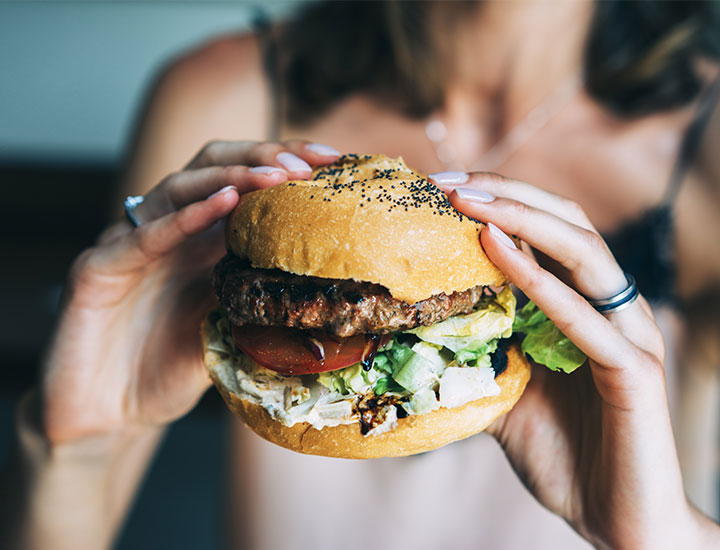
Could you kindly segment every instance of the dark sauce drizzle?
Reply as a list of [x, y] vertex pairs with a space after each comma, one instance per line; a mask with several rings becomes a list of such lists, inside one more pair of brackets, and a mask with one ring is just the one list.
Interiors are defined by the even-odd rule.
[[370, 371], [372, 367], [375, 355], [377, 354], [381, 341], [381, 335], [375, 334], [370, 334], [368, 337], [361, 359], [361, 365], [365, 371]]
[[506, 370], [508, 361], [507, 352], [511, 338], [505, 338], [498, 341], [498, 345], [496, 351], [491, 354], [491, 366], [495, 373], [495, 378]]

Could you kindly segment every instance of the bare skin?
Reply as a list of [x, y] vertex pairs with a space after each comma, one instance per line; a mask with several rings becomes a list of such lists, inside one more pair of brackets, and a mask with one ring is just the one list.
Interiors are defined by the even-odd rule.
[[[202, 231], [224, 215], [238, 198], [235, 190], [202, 200], [229, 183], [242, 192], [245, 184], [260, 185], [260, 180], [244, 180], [231, 169], [196, 180], [192, 193], [169, 208], [163, 199], [150, 204], [146, 228], [132, 233], [126, 225], [111, 228], [99, 247], [81, 257], [73, 274], [73, 286], [56, 341], [46, 365], [43, 402], [37, 405], [45, 423], [35, 426], [53, 452], [33, 457], [39, 471], [66, 471], [68, 459], [91, 443], [97, 476], [92, 479], [93, 497], [113, 512], [108, 520], [101, 506], [90, 506], [84, 517], [97, 527], [87, 547], [105, 547], [124, 512], [133, 489], [106, 493], [109, 480], [138, 478], [115, 470], [119, 458], [130, 455], [135, 471], [141, 472], [163, 424], [190, 409], [207, 385], [198, 356], [197, 325], [208, 296], [194, 286], [214, 251], [197, 243], [213, 234]], [[596, 344], [571, 335], [592, 359], [590, 372], [549, 385], [552, 375], [537, 375], [522, 402], [492, 430], [537, 498], [595, 544], [611, 547], [632, 546], [659, 524], [688, 534], [684, 541], [699, 545], [718, 535], [713, 525], [696, 514], [684, 498], [668, 417], [656, 328], [648, 311], [638, 303], [631, 321], [597, 319], [569, 288], [545, 276], [529, 259], [501, 246], [501, 239], [484, 231], [482, 242], [490, 257], [564, 329], [576, 322], [586, 332], [601, 328], [615, 343], [600, 354]], [[602, 231], [609, 231], [660, 201], [683, 129], [692, 115], [690, 108], [630, 122], [614, 119], [580, 93], [551, 122], [496, 170], [588, 205], [583, 215]], [[229, 37], [181, 59], [160, 80], [143, 119], [125, 177], [127, 193], [145, 193], [159, 181], [171, 181], [205, 143], [217, 139], [266, 139], [269, 100], [254, 37]], [[561, 24], [577, 23], [578, 33], [560, 33], [555, 20], [515, 9], [510, 16], [486, 10], [474, 23], [477, 36], [492, 36], [490, 28], [502, 28], [488, 62], [497, 58], [505, 61], [483, 73], [489, 80], [476, 81], [471, 71], [474, 34], [465, 36], [443, 111], [457, 143], [470, 143], [468, 157], [511, 127], [577, 68], [577, 48], [588, 14], [578, 6]], [[424, 135], [424, 122], [406, 119], [369, 97], [351, 96], [306, 128], [283, 127], [283, 137], [299, 137], [331, 145], [344, 152], [380, 151], [392, 155], [402, 154], [411, 166], [428, 173], [443, 170]], [[720, 233], [716, 158], [712, 153], [699, 156], [701, 163], [684, 186], [676, 207], [681, 289], [686, 297], [714, 287], [720, 279], [719, 254], [708, 253], [715, 243], [697, 237]], [[277, 144], [250, 158], [236, 155], [235, 147], [221, 144], [190, 162], [190, 171], [218, 165], [277, 166]], [[97, 374], [125, 388], [96, 402], [92, 392], [71, 394], [84, 369], [95, 369], [97, 364], [111, 365]], [[27, 529], [39, 549], [58, 542], [57, 533], [77, 537], [73, 524], [59, 522], [44, 529]], [[536, 70], [547, 57], [542, 36], [553, 36], [557, 63], [539, 75]], [[553, 211], [552, 201], [537, 205], [530, 195], [505, 197], [542, 212]], [[49, 491], [68, 508], [75, 496], [60, 494], [64, 488], [35, 483], [37, 492]], [[166, 358], [174, 358], [187, 375], [182, 384], [168, 377]], [[456, 206], [491, 222], [493, 210], [478, 211], [452, 194]], [[177, 258], [198, 253], [188, 274], [177, 272]], [[313, 164], [331, 160], [312, 157], [297, 142], [286, 147]], [[648, 474], [665, 472], [663, 501]], [[589, 261], [587, 248], [563, 242], [567, 252]], [[532, 242], [533, 233], [505, 225], [497, 219], [495, 224]], [[111, 352], [102, 343], [107, 333], [123, 336]], [[567, 309], [558, 312], [542, 296], [566, 300]], [[582, 292], [595, 288], [579, 276], [572, 285]], [[191, 308], [191, 315], [172, 315], [178, 302]], [[543, 453], [560, 457], [559, 462], [530, 461]], [[78, 480], [87, 478], [71, 459], [70, 469]], [[626, 350], [633, 363], [618, 362], [617, 351]], [[545, 431], [555, 437], [526, 438], [522, 435]], [[677, 541], [669, 536], [658, 541], [672, 548]], [[652, 444], [637, 447], [641, 437], [653, 437]], [[500, 115], [489, 124], [488, 116], [501, 106]], [[575, 399], [557, 400], [572, 389]], [[563, 221], [583, 228], [578, 218]], [[176, 334], [186, 336], [178, 348]], [[523, 42], [533, 47], [512, 49]], [[604, 267], [615, 270], [609, 257]]]

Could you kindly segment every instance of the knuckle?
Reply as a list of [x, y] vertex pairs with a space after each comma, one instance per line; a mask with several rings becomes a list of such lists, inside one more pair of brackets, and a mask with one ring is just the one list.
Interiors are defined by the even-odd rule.
[[585, 216], [585, 212], [581, 205], [577, 202], [569, 199], [563, 199], [563, 206], [571, 215], [576, 217], [579, 216]]
[[90, 247], [79, 254], [72, 264], [70, 270], [70, 278], [75, 278], [79, 276], [86, 270], [87, 270], [90, 263], [91, 258], [94, 253], [94, 248]]
[[289, 150], [297, 152], [303, 150], [305, 146], [311, 143], [307, 140], [295, 139], [287, 140], [281, 143], [281, 146]]
[[215, 140], [206, 143], [202, 149], [200, 155], [203, 161], [207, 164], [215, 164], [218, 160], [218, 151], [221, 145], [219, 141]]
[[649, 341], [648, 350], [654, 357], [659, 358], [665, 358], [665, 342], [662, 333], [659, 328], [655, 325], [649, 337]]
[[637, 364], [641, 368], [643, 373], [648, 380], [653, 380], [657, 383], [665, 384], [665, 374], [664, 363], [662, 359], [647, 351], [638, 349]]
[[585, 229], [581, 229], [580, 232], [581, 239], [585, 247], [594, 253], [598, 253], [605, 250], [606, 246], [604, 241], [602, 237], [597, 233], [593, 231]]
[[177, 171], [169, 174], [163, 179], [158, 189], [161, 189], [160, 194], [166, 193], [171, 202], [182, 185], [187, 173], [184, 171]]
[[532, 209], [526, 203], [518, 201], [510, 200], [508, 198], [510, 212], [516, 219], [520, 221], [525, 220], [532, 214]]
[[255, 154], [258, 158], [262, 158], [264, 159], [268, 158], [273, 157], [285, 148], [281, 145], [274, 142], [263, 142], [258, 144], [255, 148]]
[[220, 169], [215, 176], [219, 181], [220, 179], [223, 183], [225, 182], [233, 177], [233, 175], [237, 173], [237, 167], [232, 165], [227, 166], [219, 167]]
[[154, 228], [153, 224], [143, 224], [143, 225], [135, 229], [135, 242], [138, 249], [147, 259], [152, 260], [156, 259], [157, 255], [155, 249]]
[[70, 268], [68, 276], [67, 290], [71, 296], [75, 294], [77, 290], [86, 286], [91, 282], [93, 274], [92, 264], [96, 249], [92, 247], [83, 251], [73, 262]]
[[533, 267], [523, 272], [521, 284], [522, 284], [522, 290], [529, 295], [534, 294], [540, 291], [543, 285], [545, 272], [538, 264], [534, 264]]
[[176, 182], [183, 177], [187, 173], [184, 171], [175, 171], [170, 173], [162, 180], [161, 184], [167, 185], [171, 185]]

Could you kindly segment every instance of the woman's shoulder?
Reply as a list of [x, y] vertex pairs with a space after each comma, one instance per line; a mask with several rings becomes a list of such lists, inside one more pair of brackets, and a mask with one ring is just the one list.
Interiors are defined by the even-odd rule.
[[260, 40], [255, 33], [224, 35], [210, 39], [178, 55], [167, 64], [162, 76], [165, 79], [192, 86], [200, 82], [219, 84], [226, 86], [238, 85], [248, 80], [262, 80], [262, 69]]
[[199, 115], [213, 117], [222, 113], [218, 120], [225, 120], [229, 128], [243, 128], [243, 138], [249, 133], [259, 138], [264, 136], [265, 120], [265, 110], [263, 106], [267, 100], [268, 90], [263, 68], [260, 40], [253, 33], [218, 37], [182, 54], [169, 63], [161, 74], [158, 86], [158, 93], [162, 93], [165, 100], [181, 103], [183, 108], [188, 108]]
[[214, 140], [261, 140], [266, 138], [268, 129], [269, 89], [264, 76], [259, 38], [252, 34], [225, 36], [213, 39], [175, 57], [158, 72], [139, 117], [133, 139], [125, 178], [126, 184], [133, 193], [143, 193], [167, 174], [180, 169], [205, 144]]

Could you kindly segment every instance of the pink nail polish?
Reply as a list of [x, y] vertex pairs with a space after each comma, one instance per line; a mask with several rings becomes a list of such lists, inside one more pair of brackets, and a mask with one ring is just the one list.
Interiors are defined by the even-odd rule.
[[494, 201], [495, 197], [489, 193], [481, 190], [469, 188], [456, 188], [455, 191], [460, 199], [467, 200], [471, 202], [488, 203]]
[[228, 185], [210, 195], [207, 199], [210, 199], [216, 196], [227, 192], [231, 190], [236, 189], [236, 187], [232, 185]]
[[312, 170], [309, 164], [299, 157], [289, 152], [281, 152], [276, 156], [277, 161], [285, 167], [288, 171], [301, 172], [310, 172]]
[[509, 248], [513, 249], [517, 249], [517, 247], [512, 239], [505, 233], [495, 225], [491, 223], [487, 224], [489, 230], [492, 235], [496, 238], [503, 244]]
[[461, 185], [467, 183], [469, 176], [466, 172], [452, 171], [433, 173], [428, 176], [437, 186], [450, 185]]
[[315, 143], [312, 143], [305, 145], [305, 149], [316, 154], [324, 156], [339, 156], [341, 153], [332, 147], [323, 144]]

